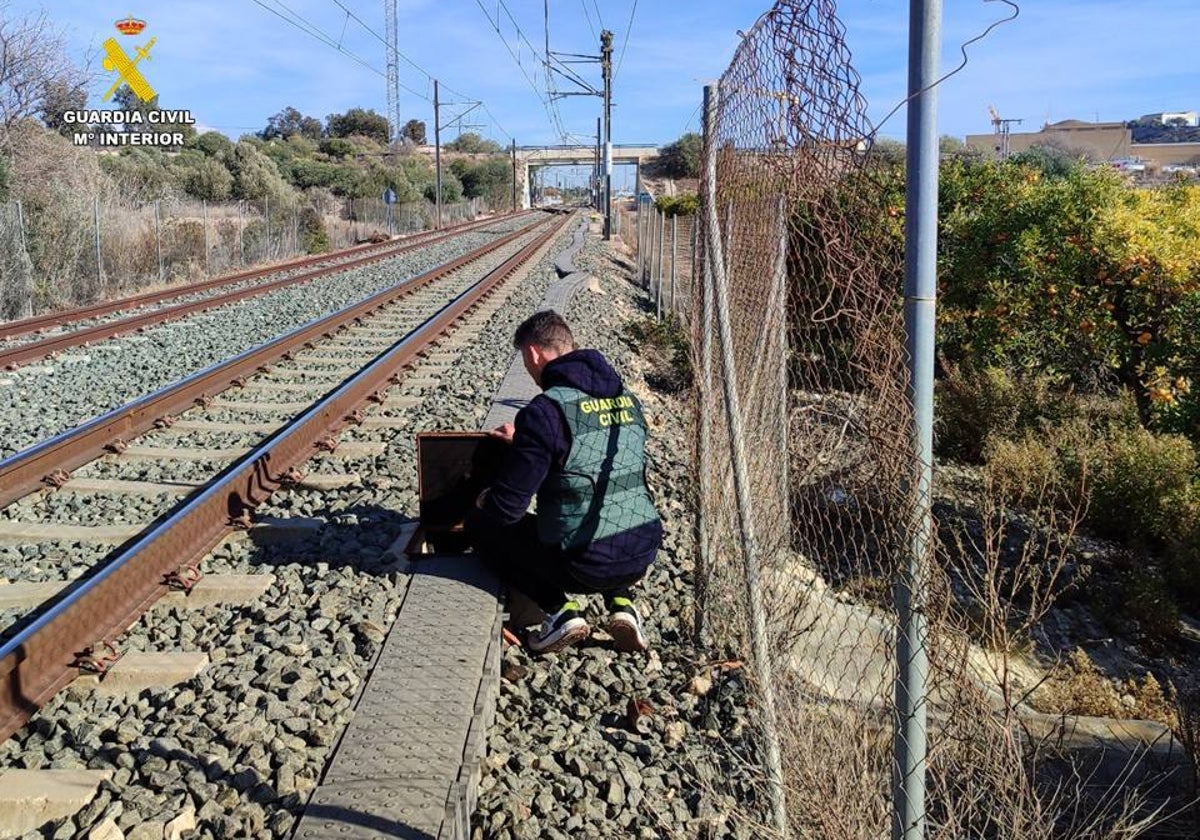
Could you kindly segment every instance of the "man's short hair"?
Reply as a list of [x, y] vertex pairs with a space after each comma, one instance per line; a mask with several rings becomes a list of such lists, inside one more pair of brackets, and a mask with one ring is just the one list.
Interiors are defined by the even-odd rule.
[[552, 349], [562, 352], [569, 352], [576, 349], [573, 334], [565, 319], [553, 310], [542, 310], [529, 317], [519, 325], [514, 334], [514, 347], [519, 350], [527, 346], [535, 346], [545, 349]]

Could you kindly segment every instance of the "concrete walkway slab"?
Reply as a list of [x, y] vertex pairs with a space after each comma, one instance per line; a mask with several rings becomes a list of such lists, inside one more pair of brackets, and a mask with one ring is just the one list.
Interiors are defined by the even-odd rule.
[[93, 800], [101, 783], [113, 776], [113, 770], [36, 770], [8, 769], [0, 772], [0, 837], [19, 837], [49, 822], [73, 815]]

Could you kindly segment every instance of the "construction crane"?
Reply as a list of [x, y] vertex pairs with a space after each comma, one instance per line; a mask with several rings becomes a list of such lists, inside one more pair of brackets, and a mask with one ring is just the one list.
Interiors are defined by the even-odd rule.
[[1007, 159], [1010, 153], [1009, 138], [1011, 125], [1023, 123], [1023, 119], [1011, 119], [1001, 118], [994, 105], [989, 105], [988, 109], [995, 132], [998, 136], [998, 142], [995, 148], [1001, 160]]

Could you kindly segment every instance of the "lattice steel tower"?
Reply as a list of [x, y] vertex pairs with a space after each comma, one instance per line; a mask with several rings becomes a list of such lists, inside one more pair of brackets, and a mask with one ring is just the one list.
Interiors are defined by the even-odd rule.
[[390, 124], [392, 142], [400, 142], [402, 134], [402, 125], [400, 121], [398, 48], [398, 27], [397, 0], [384, 0], [387, 61], [387, 117]]

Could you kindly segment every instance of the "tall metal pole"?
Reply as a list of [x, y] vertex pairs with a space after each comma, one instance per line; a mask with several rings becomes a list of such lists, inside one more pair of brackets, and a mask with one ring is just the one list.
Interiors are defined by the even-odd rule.
[[716, 110], [717, 88], [708, 85], [705, 90], [705, 167], [703, 183], [703, 204], [706, 227], [706, 280], [713, 295], [715, 318], [724, 374], [724, 399], [728, 424], [732, 468], [745, 567], [745, 593], [756, 681], [762, 696], [761, 712], [768, 794], [775, 831], [784, 840], [790, 836], [780, 750], [771, 654], [767, 635], [765, 612], [762, 597], [761, 571], [750, 481], [746, 459], [738, 380], [739, 371], [735, 363], [732, 330], [729, 313], [729, 291], [716, 205], [716, 158], [712, 140]]
[[515, 138], [513, 138], [511, 144], [512, 166], [512, 211], [514, 214], [517, 210], [517, 163]]
[[928, 556], [932, 533], [931, 502], [937, 235], [938, 145], [936, 117], [938, 62], [942, 9], [942, 0], [910, 0], [907, 141], [905, 313], [906, 340], [910, 369], [908, 393], [913, 413], [912, 442], [914, 459], [912, 480], [913, 506], [907, 565], [896, 581], [898, 674], [895, 697], [893, 839], [920, 840], [925, 836], [925, 805], [927, 758], [927, 699], [928, 671], [926, 605]]
[[604, 237], [606, 241], [611, 239], [612, 225], [611, 177], [612, 173], [612, 122], [611, 118], [613, 69], [612, 59], [613, 45], [613, 32], [604, 29], [601, 33], [601, 62], [604, 85], [604, 189], [603, 193]]
[[400, 122], [398, 28], [397, 0], [383, 0], [385, 13], [386, 69], [388, 120], [390, 124], [390, 139], [392, 143], [399, 143], [402, 135], [402, 128]]
[[593, 192], [594, 206], [597, 211], [602, 211], [602, 183], [601, 179], [602, 167], [602, 118], [597, 116], [596, 142], [594, 162], [594, 170], [593, 181], [594, 187]]
[[436, 214], [435, 229], [441, 230], [442, 226], [442, 170], [441, 165], [440, 114], [439, 84], [437, 79], [433, 80], [434, 93], [435, 163], [436, 173], [435, 177], [436, 205]]

